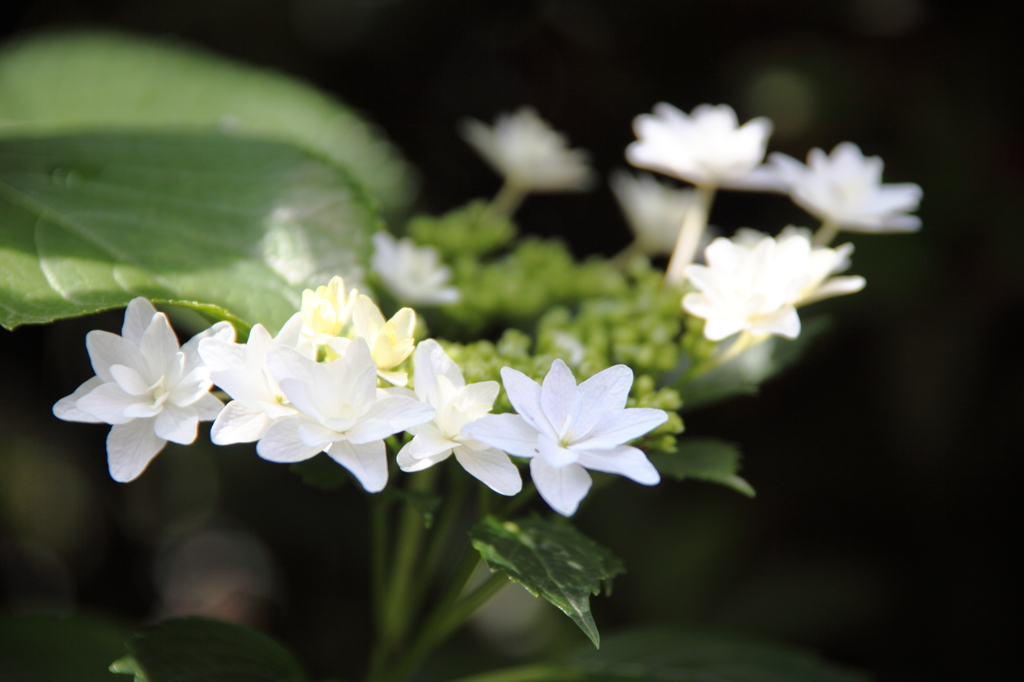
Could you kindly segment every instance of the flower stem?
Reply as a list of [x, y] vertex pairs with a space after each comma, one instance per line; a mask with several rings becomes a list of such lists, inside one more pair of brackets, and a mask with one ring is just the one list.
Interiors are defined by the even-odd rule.
[[585, 675], [581, 670], [567, 666], [541, 664], [537, 665], [528, 665], [506, 668], [460, 678], [452, 682], [569, 682], [585, 679]]
[[715, 187], [697, 185], [693, 201], [691, 202], [683, 219], [678, 237], [666, 271], [665, 282], [666, 286], [680, 286], [685, 279], [685, 268], [693, 261], [703, 233], [707, 225], [710, 209], [715, 193]]
[[812, 244], [816, 247], [828, 246], [840, 232], [838, 227], [835, 223], [828, 221], [823, 222], [814, 235]]
[[495, 215], [506, 218], [510, 218], [514, 214], [528, 194], [521, 186], [505, 182], [490, 203], [490, 209]]

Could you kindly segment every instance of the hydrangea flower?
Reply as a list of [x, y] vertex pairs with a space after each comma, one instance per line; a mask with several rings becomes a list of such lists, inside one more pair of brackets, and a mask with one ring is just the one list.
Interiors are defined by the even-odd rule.
[[368, 492], [379, 492], [388, 480], [388, 468], [384, 438], [430, 420], [434, 415], [434, 408], [408, 396], [377, 388], [377, 368], [365, 339], [358, 337], [352, 340], [343, 356], [330, 362], [317, 363], [296, 350], [282, 346], [271, 348], [267, 355], [267, 365], [296, 413], [274, 421], [257, 444], [257, 453], [268, 461], [291, 463], [307, 460], [323, 452], [350, 471]]
[[229, 341], [234, 339], [234, 329], [228, 322], [220, 322], [180, 346], [165, 314], [157, 312], [150, 302], [141, 297], [132, 300], [127, 307], [121, 336], [96, 329], [87, 335], [86, 344], [96, 376], [86, 381], [72, 394], [58, 401], [52, 409], [56, 417], [69, 421], [113, 424], [107, 439], [108, 464], [112, 478], [122, 483], [136, 479], [169, 441], [181, 444], [194, 443], [199, 421], [215, 420], [224, 405], [208, 392], [212, 386], [209, 367], [204, 366], [197, 348], [203, 339], [214, 338]]
[[522, 483], [518, 469], [505, 453], [463, 434], [463, 427], [490, 412], [501, 387], [496, 381], [486, 381], [467, 385], [460, 370], [436, 341], [429, 339], [418, 345], [415, 355], [414, 383], [415, 393], [420, 401], [435, 408], [436, 414], [433, 420], [408, 429], [415, 437], [398, 452], [397, 461], [403, 471], [411, 472], [425, 469], [454, 455], [459, 464], [469, 473], [499, 494], [514, 495], [522, 489]]
[[[356, 338], [361, 338], [366, 341], [370, 349], [380, 377], [395, 386], [405, 386], [408, 381], [408, 373], [394, 369], [413, 353], [415, 342], [416, 313], [410, 308], [402, 308], [386, 322], [379, 307], [367, 296], [359, 294], [353, 307], [353, 328]], [[344, 355], [352, 340], [347, 338], [335, 338], [328, 341], [329, 348], [339, 357]]]
[[343, 278], [336, 276], [325, 286], [320, 286], [315, 290], [307, 289], [303, 291], [301, 308], [302, 338], [314, 347], [326, 344], [332, 338], [340, 336], [349, 321], [353, 305], [359, 294], [358, 290], [347, 291]]
[[620, 169], [611, 175], [610, 184], [621, 208], [635, 236], [636, 249], [649, 256], [671, 254], [674, 248], [685, 216], [693, 200], [694, 190], [675, 188], [658, 181], [651, 175], [646, 173], [635, 175]]
[[451, 270], [440, 263], [440, 254], [435, 248], [428, 246], [418, 247], [408, 238], [397, 240], [386, 231], [380, 231], [373, 235], [375, 250], [371, 260], [371, 267], [400, 301], [416, 304], [435, 305], [455, 304], [461, 300], [461, 292], [455, 286], [447, 286], [451, 278]]
[[492, 127], [474, 119], [466, 119], [461, 126], [461, 135], [509, 184], [528, 192], [547, 192], [583, 190], [591, 186], [594, 180], [587, 151], [580, 149], [570, 149], [565, 135], [556, 131], [530, 107], [522, 107], [513, 114], [500, 114]]
[[641, 114], [634, 119], [633, 128], [638, 139], [626, 148], [626, 158], [632, 165], [660, 172], [708, 188], [761, 189], [778, 186], [773, 177], [760, 170], [754, 172], [764, 159], [768, 139], [772, 130], [771, 120], [759, 116], [739, 127], [735, 111], [728, 105], [698, 105], [689, 115], [668, 103], [660, 102], [653, 107], [653, 114]]
[[246, 345], [234, 343], [229, 339], [213, 338], [203, 339], [199, 345], [199, 353], [211, 371], [211, 380], [233, 398], [218, 416], [211, 428], [211, 441], [218, 445], [258, 441], [274, 421], [296, 413], [274, 378], [267, 364], [267, 354], [272, 347], [303, 348], [312, 360], [316, 347], [301, 343], [302, 335], [306, 328], [301, 315], [296, 314], [290, 319], [275, 338], [259, 323], [251, 329]]
[[741, 331], [757, 335], [774, 334], [794, 339], [800, 334], [800, 320], [795, 307], [829, 297], [856, 292], [866, 286], [863, 277], [830, 277], [848, 267], [853, 244], [846, 244], [836, 248], [812, 247], [809, 231], [788, 228], [776, 239], [752, 230], [740, 231], [734, 239], [716, 238], [705, 251], [706, 265], [691, 264], [686, 269], [686, 276], [699, 291], [683, 296], [682, 305], [689, 314], [705, 319], [704, 336], [710, 340], [719, 341]]
[[917, 210], [922, 196], [921, 187], [913, 183], [882, 184], [881, 180], [884, 164], [879, 156], [865, 157], [857, 144], [844, 142], [837, 145], [828, 156], [820, 148], [814, 148], [807, 155], [807, 166], [787, 155], [775, 152], [771, 156], [769, 162], [792, 196], [794, 202], [825, 223], [846, 231], [875, 232], [904, 232], [920, 230], [920, 218], [906, 213]]
[[654, 485], [660, 481], [660, 475], [641, 450], [625, 444], [665, 422], [669, 417], [663, 410], [650, 408], [624, 408], [633, 380], [632, 370], [624, 365], [617, 365], [598, 373], [578, 386], [570, 369], [561, 359], [555, 360], [541, 385], [519, 371], [505, 366], [501, 371], [504, 387], [517, 414], [487, 415], [464, 427], [463, 434], [516, 456], [530, 458], [531, 475], [541, 497], [560, 514], [570, 517], [591, 487], [592, 480], [586, 469], [622, 475], [644, 485]]

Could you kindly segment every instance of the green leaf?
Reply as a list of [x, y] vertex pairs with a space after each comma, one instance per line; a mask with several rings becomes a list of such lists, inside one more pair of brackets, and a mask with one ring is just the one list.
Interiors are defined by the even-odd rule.
[[582, 651], [565, 662], [584, 673], [581, 679], [592, 682], [866, 682], [866, 677], [831, 666], [812, 653], [790, 646], [748, 638], [720, 634], [661, 628], [645, 628], [608, 637], [601, 651]]
[[40, 35], [12, 45], [0, 53], [0, 136], [52, 134], [114, 128], [226, 130], [239, 135], [274, 139], [295, 145], [348, 170], [387, 209], [399, 209], [412, 202], [415, 184], [411, 169], [381, 133], [334, 99], [305, 84], [278, 73], [239, 64], [194, 48], [110, 32], [72, 32]]
[[572, 618], [596, 646], [600, 646], [600, 636], [590, 610], [589, 596], [600, 594], [603, 585], [607, 594], [611, 592], [611, 579], [625, 571], [621, 561], [610, 552], [568, 525], [535, 517], [504, 523], [489, 515], [471, 530], [472, 543], [492, 569], [501, 571], [536, 595], [542, 596]]
[[302, 289], [328, 281], [334, 274], [358, 280], [370, 255], [370, 234], [379, 224], [367, 198], [344, 173], [290, 145], [213, 133], [100, 133], [48, 138], [0, 139], [0, 325], [11, 328], [125, 305], [135, 296], [186, 302], [210, 315], [261, 323], [274, 331], [299, 309]]
[[773, 336], [749, 348], [719, 367], [712, 369], [690, 381], [675, 384], [683, 403], [683, 411], [705, 406], [738, 395], [756, 395], [760, 385], [796, 361], [803, 353], [811, 341], [821, 335], [831, 326], [827, 318], [818, 317], [805, 322], [798, 338], [793, 340]]
[[49, 682], [111, 682], [112, 678], [108, 670], [110, 661], [126, 652], [125, 643], [130, 636], [129, 630], [100, 617], [81, 614], [68, 617], [44, 615], [24, 615], [0, 614], [0, 680], [8, 681], [37, 680]]
[[661, 474], [681, 481], [689, 478], [717, 483], [731, 488], [749, 497], [755, 497], [755, 492], [748, 482], [736, 474], [740, 467], [741, 452], [736, 444], [713, 438], [694, 438], [679, 439], [675, 453], [653, 452], [649, 454], [649, 458]]
[[413, 490], [399, 490], [394, 491], [397, 497], [404, 500], [412, 506], [422, 516], [425, 527], [429, 529], [432, 525], [434, 518], [434, 514], [441, 503], [442, 499], [439, 495], [425, 491]]
[[132, 672], [142, 671], [147, 682], [285, 682], [303, 682], [308, 679], [297, 660], [280, 643], [250, 628], [235, 624], [195, 617], [166, 621], [154, 627], [138, 631], [129, 645], [131, 661], [121, 660], [116, 664], [132, 667]]

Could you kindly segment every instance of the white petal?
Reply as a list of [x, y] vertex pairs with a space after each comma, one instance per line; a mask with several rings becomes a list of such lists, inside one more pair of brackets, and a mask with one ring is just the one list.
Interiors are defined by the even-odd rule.
[[420, 400], [437, 407], [437, 375], [446, 376], [454, 386], [461, 387], [466, 384], [460, 370], [434, 339], [428, 339], [418, 344], [414, 358], [415, 365], [414, 376], [416, 393]]
[[664, 410], [652, 408], [628, 408], [621, 410], [606, 413], [584, 440], [572, 444], [575, 449], [605, 449], [616, 446], [642, 436], [668, 420], [668, 415]]
[[[211, 370], [220, 371], [243, 367], [246, 362], [246, 346], [241, 344], [226, 342], [218, 338], [205, 338], [198, 344], [198, 351], [203, 361]], [[262, 329], [261, 325], [256, 325], [250, 334], [250, 344], [257, 327]]]
[[530, 464], [531, 476], [541, 497], [557, 512], [565, 516], [571, 516], [591, 487], [592, 479], [583, 467], [576, 464], [556, 468], [551, 466], [542, 457], [535, 457]]
[[311, 421], [300, 423], [297, 430], [299, 438], [304, 445], [321, 449], [325, 448], [335, 441], [345, 437], [341, 434]]
[[395, 433], [430, 421], [435, 415], [434, 407], [402, 396], [390, 396], [375, 402], [360, 422], [346, 431], [347, 440], [358, 444], [382, 439]]
[[199, 421], [211, 421], [216, 419], [224, 408], [224, 403], [210, 393], [205, 393], [195, 402], [187, 406], [196, 412]]
[[491, 448], [480, 450], [473, 450], [467, 447], [461, 446], [454, 449], [454, 453], [456, 458], [466, 471], [496, 492], [503, 495], [514, 495], [520, 492], [522, 488], [522, 480], [518, 469], [504, 452]]
[[77, 401], [78, 409], [109, 424], [122, 424], [131, 421], [133, 417], [125, 416], [125, 410], [129, 407], [135, 405], [147, 405], [151, 401], [126, 394], [116, 383], [111, 382], [102, 384], [88, 394]]
[[548, 421], [552, 427], [559, 435], [563, 433], [571, 413], [576, 405], [577, 389], [575, 378], [565, 362], [560, 359], [555, 359], [543, 381], [541, 393], [541, 406]]
[[165, 440], [185, 445], [190, 444], [196, 440], [199, 419], [195, 411], [188, 407], [178, 407], [168, 402], [160, 413], [156, 415], [154, 422], [154, 430], [157, 436]]
[[168, 398], [169, 402], [179, 406], [191, 405], [207, 394], [212, 386], [209, 369], [203, 367], [199, 367], [192, 370], [172, 387]]
[[434, 457], [451, 450], [459, 444], [447, 438], [437, 428], [428, 428], [433, 424], [425, 424], [417, 433], [413, 439], [401, 449], [414, 459], [421, 459], [429, 457]]
[[126, 309], [121, 336], [127, 341], [136, 347], [140, 345], [143, 334], [150, 324], [153, 317], [157, 312], [153, 305], [146, 299], [142, 297], [137, 297], [130, 302]]
[[169, 362], [179, 351], [179, 343], [165, 314], [157, 313], [143, 334], [139, 348], [146, 360], [151, 373], [155, 376], [163, 375]]
[[786, 306], [770, 315], [763, 316], [754, 321], [750, 330], [756, 333], [765, 333], [781, 335], [787, 338], [794, 339], [798, 337], [801, 329], [801, 324], [797, 311], [791, 306]]
[[504, 367], [501, 371], [502, 381], [510, 401], [517, 412], [532, 426], [537, 430], [548, 434], [553, 438], [559, 437], [545, 416], [541, 403], [542, 390], [540, 385], [522, 373], [509, 367]]
[[372, 493], [378, 492], [384, 488], [388, 479], [388, 469], [385, 446], [383, 440], [362, 444], [353, 444], [347, 441], [335, 442], [327, 451], [328, 455], [351, 472], [360, 482], [366, 491]]
[[863, 289], [866, 285], [866, 281], [863, 277], [857, 276], [843, 276], [841, 277], [833, 277], [827, 280], [807, 297], [799, 301], [799, 305], [804, 305], [831, 297], [849, 294], [857, 292]]
[[616, 365], [600, 372], [579, 385], [580, 405], [572, 427], [572, 433], [578, 438], [586, 437], [599, 423], [605, 414], [614, 411], [622, 410], [625, 406], [633, 380], [633, 371], [627, 365]]
[[538, 438], [540, 433], [521, 416], [513, 414], [486, 415], [463, 427], [461, 432], [464, 437], [471, 438], [519, 457], [534, 457], [539, 454]]
[[557, 442], [544, 434], [540, 434], [538, 438], [538, 445], [540, 456], [550, 465], [554, 467], [562, 467], [576, 462], [578, 458], [577, 452], [562, 446]]
[[104, 423], [100, 419], [77, 408], [77, 401], [105, 383], [99, 376], [94, 376], [82, 384], [71, 394], [58, 401], [53, 407], [53, 412], [55, 416], [63, 420], [68, 421], [91, 423]]
[[448, 451], [432, 457], [425, 457], [418, 459], [411, 456], [408, 451], [409, 443], [398, 452], [396, 460], [400, 468], [406, 472], [414, 472], [424, 470], [446, 459], [452, 454], [451, 447]]
[[260, 457], [269, 461], [288, 463], [300, 462], [311, 458], [322, 451], [322, 447], [311, 447], [303, 444], [298, 434], [298, 425], [310, 422], [309, 418], [299, 415], [287, 417], [270, 425], [266, 432], [257, 445], [257, 453]]
[[139, 419], [128, 423], [118, 424], [111, 429], [106, 441], [108, 456], [108, 465], [111, 477], [118, 482], [128, 482], [138, 477], [153, 459], [166, 445], [166, 441], [158, 437], [154, 432], [153, 419]]
[[628, 446], [620, 446], [615, 449], [582, 451], [579, 456], [579, 464], [585, 468], [624, 476], [644, 485], [653, 485], [660, 482], [660, 475], [642, 451], [634, 447]]
[[116, 364], [110, 366], [110, 372], [118, 386], [126, 393], [133, 396], [140, 396], [146, 394], [150, 386], [137, 371], [124, 365]]
[[219, 414], [211, 429], [211, 439], [214, 444], [223, 445], [238, 443], [255, 442], [263, 436], [271, 422], [261, 409], [247, 407], [238, 401], [231, 401]]
[[140, 350], [120, 336], [99, 330], [92, 330], [86, 336], [86, 343], [93, 369], [97, 375], [107, 383], [115, 380], [108, 370], [112, 365], [119, 364], [131, 367], [141, 374], [149, 375], [149, 367]]

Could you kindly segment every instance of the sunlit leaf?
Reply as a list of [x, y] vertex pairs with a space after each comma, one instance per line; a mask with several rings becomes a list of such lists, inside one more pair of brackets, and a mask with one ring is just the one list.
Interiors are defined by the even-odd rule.
[[54, 134], [116, 128], [155, 130], [182, 129], [220, 129], [237, 135], [276, 139], [297, 146], [352, 172], [356, 178], [385, 208], [399, 208], [411, 202], [414, 184], [410, 168], [383, 135], [333, 98], [283, 74], [239, 64], [195, 48], [109, 32], [48, 33], [15, 43], [0, 53], [0, 136]]
[[756, 494], [749, 483], [737, 474], [740, 467], [741, 454], [738, 445], [714, 438], [687, 437], [679, 439], [676, 452], [649, 452], [649, 458], [661, 474], [678, 480], [693, 479], [714, 482], [731, 488], [751, 498]]
[[610, 592], [611, 579], [624, 571], [623, 563], [608, 551], [567, 524], [549, 521], [536, 517], [504, 522], [488, 516], [471, 530], [472, 543], [492, 569], [500, 570], [535, 594], [542, 596], [572, 618], [597, 647], [600, 643], [600, 636], [590, 610], [589, 597], [600, 593], [603, 585], [606, 593]]
[[122, 306], [138, 294], [160, 300], [185, 301], [210, 316], [237, 317], [275, 329], [299, 309], [302, 288], [327, 282], [335, 274], [357, 281], [365, 268], [377, 219], [364, 194], [342, 172], [290, 145], [213, 133], [100, 133], [48, 138], [0, 139], [0, 324], [9, 328]]

